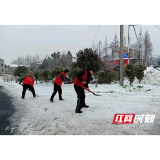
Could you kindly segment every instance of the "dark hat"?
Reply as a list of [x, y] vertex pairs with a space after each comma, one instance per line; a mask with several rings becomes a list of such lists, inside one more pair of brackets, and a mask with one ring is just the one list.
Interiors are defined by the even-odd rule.
[[66, 69], [65, 68], [64, 73], [68, 73], [69, 71], [70, 70]]

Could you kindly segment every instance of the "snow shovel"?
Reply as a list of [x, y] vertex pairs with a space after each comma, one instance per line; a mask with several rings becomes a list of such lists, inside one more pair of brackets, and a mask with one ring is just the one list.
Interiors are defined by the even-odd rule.
[[96, 96], [102, 96], [100, 95], [99, 95], [93, 92], [87, 88], [83, 86], [82, 87], [91, 93]]

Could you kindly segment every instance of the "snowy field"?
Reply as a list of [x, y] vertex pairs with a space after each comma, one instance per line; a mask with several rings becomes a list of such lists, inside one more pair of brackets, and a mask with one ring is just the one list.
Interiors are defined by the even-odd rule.
[[[62, 84], [62, 96], [65, 100], [60, 102], [57, 93], [54, 99], [54, 103], [50, 103], [49, 99], [53, 91], [53, 84], [39, 83], [35, 85], [35, 90], [38, 97], [35, 99], [32, 98], [32, 93], [27, 90], [25, 100], [21, 99], [22, 86], [17, 83], [13, 82], [3, 82], [3, 78], [0, 76], [0, 85], [4, 87], [3, 91], [13, 98], [13, 103], [15, 107], [16, 111], [14, 115], [10, 119], [11, 123], [11, 127], [14, 133], [20, 135], [155, 135], [160, 134], [160, 71], [157, 70], [149, 66], [145, 72], [145, 77], [140, 85], [137, 80], [135, 80], [132, 87], [130, 87], [126, 80], [124, 81], [124, 85], [128, 84], [126, 88], [121, 87], [118, 83], [106, 84], [98, 85], [97, 89], [93, 83], [89, 85], [90, 90], [91, 90], [102, 96], [96, 96], [86, 91], [86, 104], [90, 106], [89, 108], [82, 108], [83, 114], [76, 114], [75, 111], [77, 101], [77, 97], [74, 89], [73, 84]], [[130, 113], [139, 115], [142, 114], [155, 114], [155, 118], [154, 123], [149, 124], [143, 123], [131, 124], [133, 125], [125, 124], [112, 124], [114, 115], [119, 113], [126, 114]]]

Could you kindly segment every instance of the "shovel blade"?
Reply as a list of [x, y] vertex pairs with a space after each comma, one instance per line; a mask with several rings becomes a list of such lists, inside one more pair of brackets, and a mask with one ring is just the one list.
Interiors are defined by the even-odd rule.
[[100, 95], [93, 93], [95, 96], [102, 96]]

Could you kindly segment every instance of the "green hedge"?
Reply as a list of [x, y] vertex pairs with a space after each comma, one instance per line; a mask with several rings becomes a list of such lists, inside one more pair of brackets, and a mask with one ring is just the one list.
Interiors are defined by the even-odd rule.
[[118, 79], [118, 72], [111, 70], [104, 70], [106, 71], [101, 71], [96, 74], [95, 77], [96, 78], [98, 79], [98, 83], [100, 84], [105, 83], [112, 84], [110, 83]]

